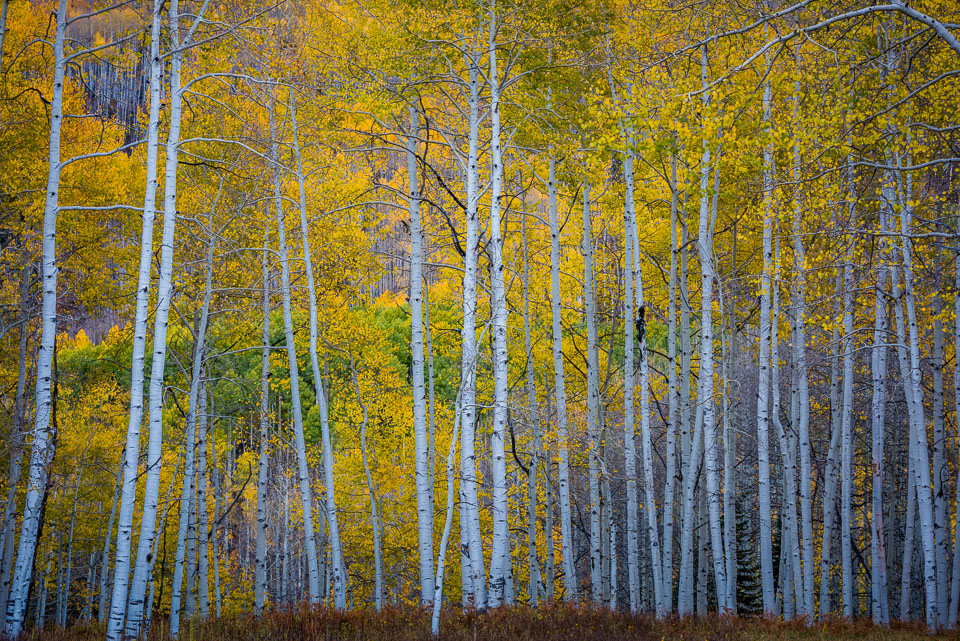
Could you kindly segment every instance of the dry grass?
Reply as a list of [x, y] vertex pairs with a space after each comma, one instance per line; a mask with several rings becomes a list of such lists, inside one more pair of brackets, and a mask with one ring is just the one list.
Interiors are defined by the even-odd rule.
[[[444, 612], [439, 639], [445, 641], [760, 641], [768, 640], [801, 641], [911, 641], [923, 639], [960, 640], [960, 632], [929, 635], [919, 626], [896, 625], [888, 629], [874, 626], [864, 620], [853, 623], [833, 621], [808, 627], [799, 622], [787, 623], [760, 619], [709, 617], [656, 621], [650, 618], [591, 608], [558, 606], [540, 610], [526, 608], [502, 609], [482, 614], [451, 609]], [[326, 609], [303, 609], [296, 612], [276, 611], [259, 618], [249, 615], [240, 615], [199, 623], [187, 624], [182, 628], [180, 641], [415, 641], [431, 639], [429, 614], [423, 611], [387, 610], [378, 614], [371, 611], [339, 612]], [[104, 628], [93, 623], [62, 629], [35, 631], [25, 636], [28, 641], [98, 641], [104, 638]], [[164, 641], [168, 638], [166, 629], [156, 626], [149, 641]]]

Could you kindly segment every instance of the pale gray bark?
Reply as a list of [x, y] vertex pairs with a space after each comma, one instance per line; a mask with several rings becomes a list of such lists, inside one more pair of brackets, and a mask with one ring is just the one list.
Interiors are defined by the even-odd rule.
[[417, 108], [409, 106], [410, 127], [406, 137], [406, 146], [408, 185], [408, 210], [410, 218], [410, 284], [412, 377], [415, 450], [415, 476], [418, 528], [419, 574], [420, 580], [420, 603], [425, 607], [430, 605], [434, 593], [433, 528], [433, 490], [430, 471], [430, 447], [427, 421], [426, 392], [424, 384], [423, 305], [422, 295], [423, 289], [422, 267], [423, 259], [423, 239], [417, 171], [416, 147], [419, 126]]
[[57, 285], [56, 228], [61, 167], [60, 152], [63, 111], [63, 90], [66, 62], [64, 51], [67, 21], [67, 0], [60, 0], [56, 14], [56, 27], [53, 47], [54, 59], [52, 99], [50, 106], [49, 146], [42, 237], [42, 296], [41, 329], [35, 389], [34, 436], [32, 445], [21, 530], [11, 588], [3, 629], [4, 635], [18, 637], [23, 628], [34, 565], [34, 554], [37, 547], [43, 497], [46, 492], [48, 470], [53, 458], [53, 443], [51, 425], [52, 404], [53, 364], [57, 330]]
[[[318, 359], [318, 313], [307, 212], [305, 181], [297, 130], [295, 94], [292, 87], [289, 94], [293, 145], [299, 191], [299, 217], [303, 257], [306, 275], [309, 309], [309, 350], [314, 383], [315, 399], [320, 415], [323, 469], [325, 484], [325, 505], [331, 555], [334, 598], [334, 606], [341, 609], [346, 606], [342, 554], [336, 507], [334, 479], [334, 463], [328, 418], [327, 400], [324, 394]], [[306, 547], [306, 556], [310, 601], [315, 604], [320, 602], [320, 581], [309, 474], [301, 422], [295, 429], [300, 487]], [[288, 357], [295, 364], [296, 358], [291, 322], [287, 319], [290, 303], [289, 267], [284, 277], [284, 310]], [[276, 194], [281, 260], [286, 261], [285, 229], [279, 196]], [[274, 160], [278, 158], [276, 150], [277, 141], [272, 139]], [[291, 389], [292, 397], [298, 394]], [[295, 370], [291, 368], [291, 378]]]
[[[268, 474], [269, 462], [269, 429], [270, 417], [269, 413], [270, 337], [270, 281], [269, 236], [270, 225], [268, 211], [265, 211], [263, 248], [261, 260], [262, 277], [262, 336], [259, 411], [259, 450], [258, 477], [256, 499], [256, 522], [254, 600], [254, 613], [258, 616], [262, 614], [266, 596], [267, 539], [266, 535]], [[214, 544], [216, 566], [216, 540]], [[218, 509], [215, 505], [215, 521]]]
[[589, 512], [591, 587], [592, 600], [598, 604], [602, 601], [602, 551], [600, 476], [600, 456], [601, 444], [599, 406], [599, 346], [598, 342], [594, 283], [590, 188], [588, 183], [583, 183], [582, 236], [582, 252], [584, 259], [584, 293], [587, 334], [587, 404]]
[[565, 600], [572, 602], [578, 598], [578, 588], [574, 565], [572, 519], [570, 487], [567, 420], [562, 343], [559, 232], [555, 174], [555, 159], [551, 156], [549, 160], [548, 191], [548, 205], [550, 216], [551, 238], [551, 297], [552, 345], [557, 416], [557, 434], [559, 459], [558, 468], [558, 489], [560, 505], [562, 561], [563, 567], [563, 583]]

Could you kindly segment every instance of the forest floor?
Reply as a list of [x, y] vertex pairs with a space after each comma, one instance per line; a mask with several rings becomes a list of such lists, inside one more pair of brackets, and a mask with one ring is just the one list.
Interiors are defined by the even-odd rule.
[[[598, 609], [559, 607], [542, 610], [524, 608], [504, 609], [483, 614], [463, 613], [457, 608], [443, 612], [439, 641], [454, 641], [761, 641], [774, 639], [788, 641], [909, 641], [925, 639], [960, 640], [960, 631], [928, 636], [920, 626], [877, 627], [865, 621], [852, 623], [836, 621], [806, 626], [799, 622], [786, 623], [754, 618], [724, 618], [718, 617], [657, 620], [643, 616], [635, 616]], [[431, 639], [429, 612], [403, 610], [342, 612], [318, 610], [276, 611], [257, 618], [250, 614], [226, 616], [217, 620], [187, 624], [181, 630], [180, 641], [418, 641]], [[104, 628], [93, 623], [60, 629], [44, 629], [24, 636], [28, 641], [98, 641], [104, 637]], [[148, 641], [163, 641], [169, 638], [165, 626], [155, 626]]]

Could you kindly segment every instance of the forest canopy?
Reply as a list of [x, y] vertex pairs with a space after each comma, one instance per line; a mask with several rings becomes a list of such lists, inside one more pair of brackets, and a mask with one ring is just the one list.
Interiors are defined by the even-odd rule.
[[346, 610], [423, 609], [437, 635], [446, 613], [562, 603], [663, 618], [675, 615], [763, 615], [810, 623], [835, 618], [914, 622], [932, 631], [956, 627], [960, 605], [960, 371], [956, 359], [960, 324], [960, 7], [952, 0], [729, 2], [517, 0], [0, 0], [0, 601], [3, 637], [96, 621], [109, 641], [145, 637], [153, 628], [175, 639], [188, 622], [306, 606]]

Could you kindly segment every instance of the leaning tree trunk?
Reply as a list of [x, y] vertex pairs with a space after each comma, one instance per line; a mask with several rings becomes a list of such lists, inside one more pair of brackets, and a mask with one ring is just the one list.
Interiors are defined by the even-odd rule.
[[50, 114], [48, 169], [43, 224], [42, 259], [42, 294], [41, 329], [35, 390], [34, 432], [18, 550], [3, 630], [5, 635], [14, 638], [20, 635], [23, 627], [33, 572], [49, 468], [53, 459], [54, 445], [51, 427], [53, 367], [57, 328], [57, 289], [56, 228], [61, 168], [60, 151], [63, 114], [63, 88], [66, 64], [64, 49], [67, 23], [67, 0], [60, 0], [56, 14], [56, 29], [53, 47], [54, 53], [53, 86]]
[[[216, 245], [216, 237], [213, 227], [211, 210], [210, 235], [206, 260], [206, 278], [198, 328], [196, 333], [189, 396], [189, 412], [187, 418], [184, 465], [184, 483], [180, 506], [176, 558], [170, 605], [170, 637], [176, 639], [179, 633], [181, 596], [184, 576], [184, 566], [189, 528], [194, 517], [194, 506], [205, 511], [205, 506], [199, 506], [195, 492], [195, 475], [196, 469], [195, 454], [197, 429], [200, 419], [203, 367], [206, 349], [206, 333], [208, 324], [212, 285], [213, 258]], [[187, 579], [188, 592], [192, 578], [188, 572]], [[204, 450], [200, 456], [206, 456]], [[207, 580], [204, 575], [201, 580]]]
[[[293, 143], [299, 191], [299, 216], [309, 304], [309, 346], [316, 404], [320, 414], [323, 466], [326, 494], [326, 515], [330, 544], [335, 608], [346, 608], [345, 578], [342, 572], [343, 561], [336, 506], [334, 479], [334, 463], [328, 417], [327, 401], [324, 393], [318, 358], [318, 313], [306, 205], [305, 178], [298, 139], [294, 90], [291, 88], [289, 96]], [[315, 604], [320, 603], [320, 582], [309, 474], [301, 428], [296, 432], [302, 508], [303, 512], [309, 590], [311, 602]], [[286, 252], [282, 219], [279, 224], [282, 255]], [[295, 361], [297, 357], [291, 340], [287, 346], [290, 359]], [[278, 217], [282, 218], [281, 206], [278, 201]]]

